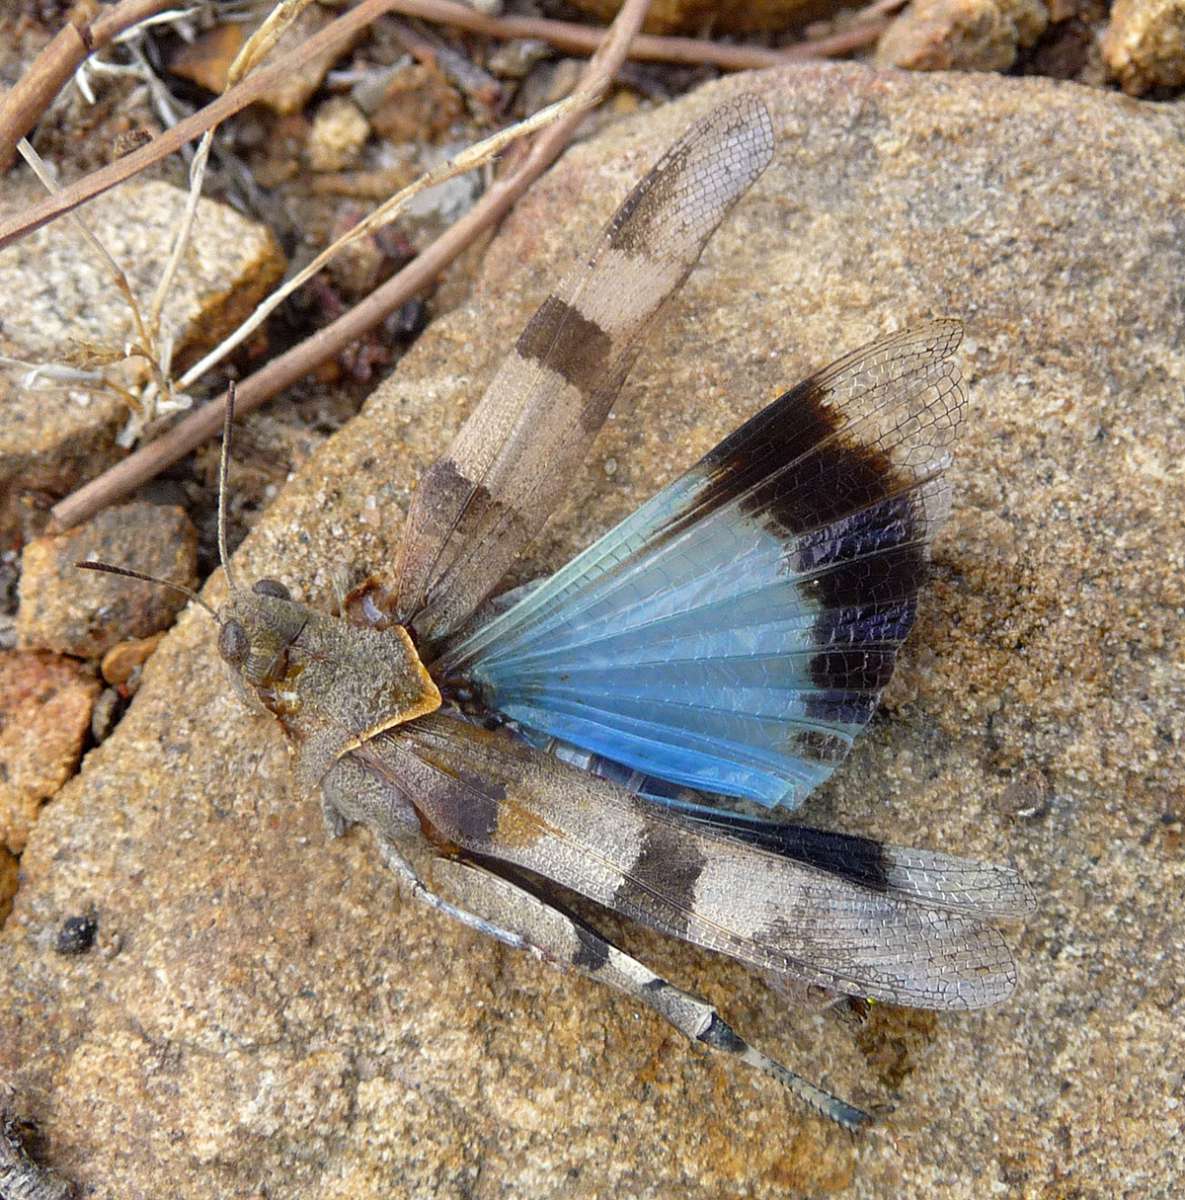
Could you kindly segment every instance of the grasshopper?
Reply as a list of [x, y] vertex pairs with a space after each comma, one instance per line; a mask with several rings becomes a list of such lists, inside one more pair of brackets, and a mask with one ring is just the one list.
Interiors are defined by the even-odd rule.
[[808, 378], [766, 407], [641, 508], [549, 578], [496, 597], [498, 583], [553, 510], [618, 395], [652, 319], [691, 271], [709, 237], [772, 158], [773, 122], [760, 99], [743, 95], [713, 111], [672, 146], [624, 201], [590, 253], [543, 302], [448, 450], [426, 473], [411, 503], [392, 585], [369, 581], [327, 615], [295, 601], [279, 580], [241, 585], [230, 570], [225, 537], [226, 460], [234, 398], [228, 405], [220, 481], [219, 543], [231, 596], [216, 613], [219, 652], [238, 681], [280, 722], [292, 749], [296, 782], [318, 798], [333, 836], [358, 823], [372, 829], [384, 860], [419, 901], [479, 932], [620, 989], [658, 1012], [687, 1037], [769, 1073], [824, 1116], [855, 1130], [869, 1114], [810, 1083], [742, 1039], [715, 1009], [612, 944], [562, 899], [563, 892], [750, 965], [777, 981], [800, 981], [839, 993], [940, 1010], [973, 1009], [1005, 1000], [1017, 983], [1013, 959], [995, 923], [1030, 913], [1034, 896], [1014, 869], [776, 820], [832, 773], [872, 714], [913, 623], [933, 536], [950, 506], [945, 473], [965, 399], [953, 358], [962, 332], [947, 318], [881, 338]]

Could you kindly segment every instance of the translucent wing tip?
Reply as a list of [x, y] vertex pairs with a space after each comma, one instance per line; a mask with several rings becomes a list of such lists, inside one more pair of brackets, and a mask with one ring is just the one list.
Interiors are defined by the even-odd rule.
[[772, 158], [775, 141], [772, 117], [766, 104], [756, 93], [743, 93], [716, 111], [738, 129], [749, 142], [751, 157], [764, 168]]

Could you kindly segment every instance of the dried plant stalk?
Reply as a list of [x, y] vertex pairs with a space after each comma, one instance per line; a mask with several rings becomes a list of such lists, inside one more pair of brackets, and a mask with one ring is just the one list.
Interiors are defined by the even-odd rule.
[[415, 195], [483, 165], [514, 141], [550, 124], [582, 106], [574, 95], [548, 107], [519, 123], [501, 130], [426, 173], [391, 197], [322, 251], [300, 271], [263, 300], [249, 318], [184, 374], [179, 382], [181, 388], [189, 387], [258, 328], [280, 303], [317, 273], [345, 247], [391, 221]]
[[175, 0], [123, 0], [111, 9], [98, 14], [93, 21], [70, 20], [37, 57], [31, 67], [0, 102], [0, 172], [10, 167], [17, 144], [36, 124], [56, 96], [90, 54], [105, 47], [132, 27], [169, 8]]
[[[626, 0], [573, 94], [573, 109], [538, 135], [524, 161], [509, 176], [495, 182], [472, 209], [407, 266], [343, 316], [242, 381], [237, 388], [236, 407], [240, 414], [255, 408], [339, 352], [428, 284], [478, 237], [503, 218], [521, 194], [553, 162], [570, 139], [584, 112], [596, 102], [614, 77], [645, 15], [649, 0]], [[54, 526], [59, 529], [74, 525], [128, 493], [220, 430], [226, 401], [216, 399], [190, 415], [162, 437], [139, 450], [56, 505], [52, 511]]]
[[[190, 169], [190, 187], [186, 205], [170, 256], [154, 294], [149, 313], [149, 326], [158, 331], [164, 303], [191, 235], [210, 151], [217, 126], [213, 126], [204, 132]], [[239, 51], [229, 67], [224, 91], [238, 83], [262, 60], [292, 23], [313, 0], [280, 0]]]
[[[780, 49], [712, 42], [701, 39], [640, 34], [632, 42], [628, 53], [631, 60], [677, 62], [718, 67], [723, 70], [757, 69], [847, 53], [875, 41], [884, 27], [883, 23], [877, 28], [866, 26], [816, 41], [804, 42]], [[392, 6], [393, 11], [500, 39], [536, 38], [568, 53], [587, 54], [599, 43], [599, 31], [591, 26], [542, 18], [512, 16], [496, 17], [484, 14], [453, 0], [400, 0]]]
[[342, 45], [379, 16], [395, 7], [396, 0], [361, 0], [358, 4], [270, 66], [258, 70], [190, 117], [181, 121], [144, 146], [75, 182], [27, 212], [0, 223], [0, 250], [46, 224], [137, 174], [256, 100], [310, 60], [330, 49]]
[[[156, 349], [156, 342], [151, 325], [145, 322], [140, 306], [124, 270], [77, 213], [71, 212], [69, 217], [87, 244], [109, 271], [117, 289], [126, 302], [131, 313], [137, 336], [137, 343], [112, 354], [113, 360], [137, 357], [144, 359], [153, 374], [153, 381], [158, 390], [164, 383]], [[48, 167], [27, 140], [22, 138], [18, 144], [18, 151], [50, 194], [56, 194], [56, 184]], [[117, 391], [135, 411], [138, 407], [138, 402], [133, 392], [121, 386], [114, 386], [113, 390]]]

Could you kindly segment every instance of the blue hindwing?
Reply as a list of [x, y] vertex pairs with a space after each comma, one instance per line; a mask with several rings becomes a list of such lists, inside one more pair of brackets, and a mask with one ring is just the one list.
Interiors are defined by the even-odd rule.
[[701, 792], [793, 807], [831, 774], [873, 712], [913, 621], [933, 535], [949, 506], [944, 472], [963, 402], [957, 370], [949, 360], [962, 335], [956, 321], [938, 321], [874, 342], [805, 381], [760, 412], [683, 475], [550, 578], [446, 650], [435, 672], [476, 685], [486, 706], [525, 727], [642, 774]]

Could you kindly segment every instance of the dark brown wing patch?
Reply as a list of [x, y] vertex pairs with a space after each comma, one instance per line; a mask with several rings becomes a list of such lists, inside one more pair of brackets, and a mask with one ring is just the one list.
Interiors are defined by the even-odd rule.
[[654, 823], [647, 828], [634, 865], [622, 878], [616, 894], [614, 907], [645, 921], [654, 910], [656, 898], [663, 898], [674, 906], [669, 915], [672, 932], [679, 936], [686, 936], [685, 916], [694, 910], [697, 884], [707, 862], [699, 846], [673, 827]]
[[584, 316], [573, 306], [557, 296], [551, 295], [545, 300], [516, 342], [516, 349], [522, 357], [545, 365], [563, 377], [565, 381], [585, 393], [593, 392], [604, 379], [613, 348], [612, 339], [597, 322]]

